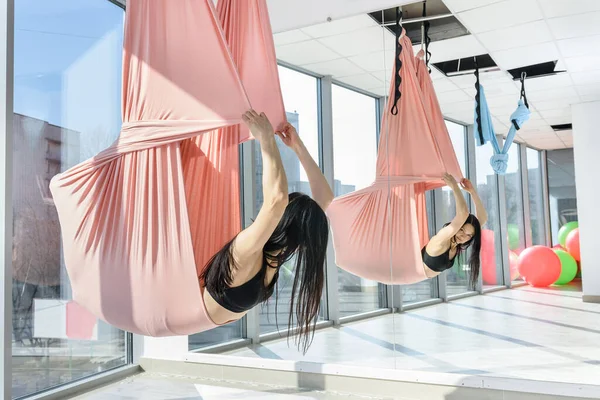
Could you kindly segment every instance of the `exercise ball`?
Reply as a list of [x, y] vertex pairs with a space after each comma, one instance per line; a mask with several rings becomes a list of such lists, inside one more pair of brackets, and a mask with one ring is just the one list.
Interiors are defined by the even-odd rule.
[[561, 246], [563, 245], [557, 244], [553, 246], [552, 249], [566, 250]]
[[513, 281], [517, 279], [519, 277], [518, 262], [519, 257], [517, 253], [513, 251], [509, 251], [509, 264], [511, 279]]
[[519, 229], [517, 225], [515, 224], [509, 224], [507, 225], [508, 237], [508, 241], [509, 249], [511, 250], [515, 250], [519, 248], [520, 244], [520, 238]]
[[557, 254], [549, 247], [536, 245], [524, 250], [519, 257], [518, 264], [518, 270], [523, 279], [532, 286], [537, 287], [546, 287], [557, 281], [561, 273], [561, 263]]
[[568, 235], [566, 239], [566, 248], [570, 255], [572, 255], [575, 260], [580, 261], [580, 250], [579, 229], [575, 227]]
[[560, 228], [558, 234], [559, 243], [560, 243], [562, 247], [566, 248], [566, 239], [569, 233], [574, 229], [578, 228], [578, 223], [577, 221], [573, 221], [567, 223]]
[[570, 282], [576, 277], [578, 270], [578, 266], [576, 261], [571, 254], [564, 250], [556, 249], [555, 248], [554, 253], [559, 257], [561, 265], [561, 272], [559, 277], [554, 284], [558, 285], [562, 285], [566, 284]]
[[483, 283], [486, 285], [497, 285], [497, 280], [496, 263], [495, 254], [494, 231], [487, 229], [482, 229], [481, 234], [481, 248], [480, 252], [481, 272]]

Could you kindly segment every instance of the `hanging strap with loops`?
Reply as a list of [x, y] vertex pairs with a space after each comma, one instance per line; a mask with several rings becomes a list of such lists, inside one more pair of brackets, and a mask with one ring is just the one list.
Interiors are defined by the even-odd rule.
[[391, 109], [391, 115], [398, 115], [398, 108], [397, 104], [401, 97], [401, 92], [400, 90], [402, 79], [400, 75], [400, 71], [402, 66], [402, 62], [400, 58], [402, 50], [402, 46], [400, 42], [400, 38], [402, 33], [402, 26], [401, 22], [402, 18], [402, 12], [400, 7], [396, 7], [396, 23], [395, 27], [396, 31], [396, 48], [395, 57], [396, 55], [395, 64], [395, 89], [394, 100], [393, 105]]
[[481, 97], [480, 86], [479, 69], [477, 59], [476, 55], [474, 58], [475, 70], [474, 74], [476, 78], [475, 86], [476, 90], [476, 97], [475, 95], [476, 103], [476, 115], [477, 131], [479, 138], [479, 145], [483, 145], [485, 142], [483, 134], [482, 126], [481, 121]]
[[[431, 73], [431, 68], [429, 67], [429, 63], [431, 56], [431, 52], [429, 52], [429, 45], [431, 41], [430, 37], [429, 36], [430, 22], [426, 20], [423, 24], [424, 28], [424, 33], [425, 55], [425, 63], [428, 68], [429, 73]], [[423, 4], [423, 17], [427, 17], [426, 6], [426, 1], [424, 1]]]

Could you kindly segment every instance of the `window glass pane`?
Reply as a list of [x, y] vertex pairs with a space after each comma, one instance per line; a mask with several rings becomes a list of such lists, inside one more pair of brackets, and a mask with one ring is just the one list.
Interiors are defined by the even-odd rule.
[[72, 297], [70, 282], [64, 266], [59, 221], [48, 187], [50, 179], [56, 174], [96, 154], [112, 143], [118, 137], [121, 121], [121, 71], [124, 10], [105, 0], [70, 1], [62, 0], [36, 1], [22, 0], [15, 3], [13, 190], [14, 235], [13, 240], [13, 319], [12, 366], [13, 397], [20, 397], [114, 368], [127, 362], [126, 333], [99, 321], [70, 301]]
[[496, 176], [490, 164], [490, 160], [493, 154], [493, 149], [490, 143], [485, 145], [476, 147], [476, 172], [477, 180], [476, 184], [478, 193], [488, 214], [488, 220], [486, 225], [482, 227], [481, 268], [481, 272], [484, 287], [504, 285], [501, 252], [500, 230], [499, 217], [498, 192], [497, 181]]
[[529, 197], [530, 217], [532, 245], [546, 245], [544, 214], [543, 196], [542, 175], [540, 159], [540, 152], [527, 147], [528, 184], [529, 192]]
[[[377, 128], [378, 124], [375, 99], [337, 85], [332, 85], [333, 127], [334, 171], [335, 184], [334, 193], [336, 197], [364, 188], [371, 184], [375, 180], [377, 148]], [[338, 268], [338, 281], [340, 316], [346, 316], [377, 309], [381, 307], [385, 298], [384, 286], [376, 282], [364, 279]]]
[[508, 154], [509, 157], [507, 170], [505, 176], [505, 193], [507, 213], [507, 239], [504, 244], [508, 244], [509, 254], [511, 280], [523, 280], [519, 276], [517, 263], [518, 255], [525, 249], [525, 229], [524, 224], [522, 183], [520, 165], [520, 145], [515, 143], [510, 148]]
[[[319, 159], [319, 151], [317, 78], [280, 66], [279, 69], [280, 81], [287, 118], [290, 123], [296, 127], [300, 137], [305, 144], [314, 160], [318, 163]], [[287, 329], [290, 312], [291, 293], [295, 274], [295, 257], [282, 266], [276, 288], [277, 298], [273, 297], [260, 307], [260, 332], [265, 333]], [[289, 193], [300, 192], [310, 195], [311, 191], [306, 174], [294, 152], [289, 148], [277, 137], [276, 139], [287, 176]], [[262, 162], [260, 146], [256, 145], [256, 206], [255, 213], [258, 213], [263, 202], [262, 183]], [[324, 319], [326, 315], [326, 296], [324, 295], [321, 304], [319, 319]], [[292, 315], [292, 325], [295, 321], [295, 311]]]
[[[469, 279], [468, 255], [464, 255], [456, 260], [454, 266], [446, 272], [446, 284], [447, 295], [451, 296], [469, 291], [468, 283]], [[435, 210], [436, 231], [439, 231], [444, 225], [452, 220], [455, 216], [456, 204], [452, 190], [448, 187], [444, 187], [434, 191], [436, 205]], [[467, 176], [466, 139], [465, 126], [449, 121], [445, 121], [463, 176]], [[463, 195], [468, 204], [468, 194], [463, 191]]]
[[547, 161], [549, 192], [550, 217], [553, 245], [559, 244], [558, 232], [561, 227], [568, 222], [577, 221], [577, 208], [573, 149], [563, 149], [547, 151]]

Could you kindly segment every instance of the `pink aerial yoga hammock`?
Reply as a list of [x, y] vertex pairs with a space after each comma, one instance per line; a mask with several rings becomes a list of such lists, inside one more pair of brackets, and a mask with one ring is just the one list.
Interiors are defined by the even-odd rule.
[[[375, 182], [367, 188], [336, 198], [327, 210], [332, 231], [336, 262], [339, 267], [360, 277], [388, 284], [411, 284], [426, 279], [420, 250], [429, 239], [425, 198], [425, 191], [445, 186], [441, 177], [447, 172], [458, 178], [463, 178], [435, 93], [429, 73], [420, 53], [416, 58], [411, 54], [412, 44], [403, 29], [399, 42], [404, 50], [400, 54], [401, 96], [397, 104], [398, 114], [392, 116], [389, 103], [384, 114], [379, 142]], [[394, 96], [397, 76], [393, 75], [389, 98], [391, 103]]]
[[123, 62], [123, 125], [118, 141], [96, 156], [54, 177], [51, 189], [61, 225], [65, 262], [73, 290], [73, 299], [97, 317], [120, 329], [151, 336], [187, 335], [216, 327], [207, 314], [197, 276], [209, 258], [241, 229], [240, 222], [238, 144], [250, 137], [247, 130], [240, 128], [241, 116], [251, 105], [267, 114], [275, 127], [286, 121], [279, 84], [273, 40], [265, 0], [219, 0], [218, 16], [211, 0], [130, 0], [127, 6]]

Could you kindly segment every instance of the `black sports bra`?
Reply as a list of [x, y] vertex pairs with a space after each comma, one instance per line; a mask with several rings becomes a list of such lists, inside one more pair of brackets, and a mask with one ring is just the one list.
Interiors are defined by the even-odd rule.
[[279, 273], [278, 268], [270, 284], [266, 287], [264, 285], [264, 280], [268, 266], [266, 259], [261, 269], [257, 274], [248, 281], [239, 286], [226, 288], [221, 295], [208, 291], [217, 303], [226, 309], [234, 313], [240, 313], [248, 311], [257, 305], [267, 300], [273, 294], [275, 285], [278, 279]]
[[426, 246], [424, 246], [422, 250], [422, 258], [425, 265], [432, 270], [436, 272], [442, 272], [453, 267], [454, 262], [454, 258], [451, 259], [449, 258], [450, 248], [445, 252], [437, 256], [430, 256], [426, 250]]

